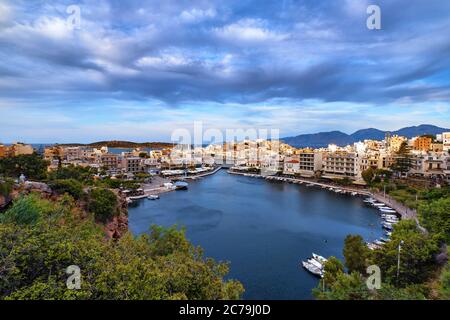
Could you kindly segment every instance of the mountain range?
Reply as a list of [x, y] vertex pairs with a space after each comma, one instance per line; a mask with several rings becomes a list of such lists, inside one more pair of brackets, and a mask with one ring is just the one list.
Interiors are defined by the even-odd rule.
[[450, 131], [450, 129], [441, 128], [433, 125], [423, 124], [421, 125], [402, 128], [395, 131], [385, 131], [374, 128], [362, 129], [351, 134], [347, 134], [340, 131], [323, 132], [312, 134], [304, 134], [296, 136], [283, 138], [280, 140], [296, 148], [308, 147], [317, 148], [326, 147], [330, 144], [335, 144], [341, 146], [352, 144], [356, 142], [366, 140], [364, 139], [383, 140], [387, 132], [390, 132], [391, 135], [395, 135], [404, 136], [408, 138], [427, 134], [434, 135]]

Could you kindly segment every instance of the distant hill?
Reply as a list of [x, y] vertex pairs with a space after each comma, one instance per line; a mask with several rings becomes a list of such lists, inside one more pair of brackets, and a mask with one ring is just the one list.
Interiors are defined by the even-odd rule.
[[[281, 140], [286, 143], [297, 148], [306, 147], [311, 147], [316, 148], [325, 147], [329, 144], [335, 144], [341, 146], [343, 146], [367, 139], [380, 140], [384, 139], [385, 135], [388, 131], [385, 131], [373, 128], [359, 130], [349, 135], [340, 131], [322, 132], [314, 134], [304, 134], [292, 137], [281, 138]], [[405, 136], [409, 138], [426, 134], [435, 135], [443, 132], [450, 131], [450, 130], [432, 125], [422, 124], [422, 125], [403, 128], [396, 131], [390, 131], [391, 135], [398, 135]]]
[[94, 147], [98, 148], [103, 146], [107, 146], [109, 148], [151, 148], [155, 149], [166, 148], [170, 148], [173, 146], [171, 143], [159, 142], [147, 142], [141, 143], [126, 141], [119, 141], [114, 140], [110, 141], [102, 141], [85, 144], [76, 143], [70, 144], [59, 144], [65, 146], [83, 146]]

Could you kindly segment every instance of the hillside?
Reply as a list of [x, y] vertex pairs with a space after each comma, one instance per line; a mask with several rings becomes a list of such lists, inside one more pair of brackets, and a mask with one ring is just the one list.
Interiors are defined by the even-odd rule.
[[[329, 144], [335, 144], [343, 146], [367, 139], [380, 140], [384, 139], [385, 135], [389, 131], [385, 131], [373, 128], [359, 130], [349, 135], [340, 131], [321, 132], [314, 134], [304, 134], [292, 137], [286, 137], [281, 139], [282, 141], [295, 147], [311, 147], [316, 148], [325, 147]], [[422, 124], [423, 125], [402, 128], [395, 131], [390, 131], [391, 135], [398, 135], [405, 136], [409, 138], [426, 134], [436, 135], [443, 132], [450, 131], [450, 129], [443, 128], [432, 125]]]

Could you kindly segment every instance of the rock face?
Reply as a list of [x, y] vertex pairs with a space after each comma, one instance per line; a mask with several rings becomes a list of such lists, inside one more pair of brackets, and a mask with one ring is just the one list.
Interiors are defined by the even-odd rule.
[[120, 239], [128, 230], [128, 206], [126, 201], [126, 197], [118, 193], [116, 193], [118, 200], [118, 212], [120, 213], [111, 220], [105, 224], [105, 231], [107, 238], [111, 239]]
[[52, 192], [51, 188], [46, 184], [45, 183], [37, 182], [32, 182], [28, 181], [23, 184], [24, 191], [30, 192], [34, 191], [42, 193], [51, 194]]
[[107, 238], [111, 239], [118, 239], [122, 237], [122, 235], [128, 231], [128, 216], [123, 214], [120, 215], [115, 217], [109, 222], [105, 225], [105, 230]]

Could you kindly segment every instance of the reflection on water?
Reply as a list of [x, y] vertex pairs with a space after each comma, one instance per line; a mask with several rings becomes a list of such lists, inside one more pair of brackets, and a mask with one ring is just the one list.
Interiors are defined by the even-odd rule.
[[246, 290], [244, 299], [311, 299], [311, 289], [317, 285], [318, 279], [309, 274], [300, 267], [299, 263], [313, 252], [326, 256], [332, 255], [342, 257], [343, 240], [347, 234], [360, 234], [367, 240], [373, 240], [382, 235], [377, 210], [364, 205], [361, 198], [338, 194], [326, 190], [279, 182], [270, 182], [260, 179], [231, 175], [222, 170], [215, 175], [191, 182], [188, 191], [173, 192], [162, 194], [161, 199], [156, 201], [142, 200], [129, 207], [129, 229], [135, 234], [146, 232], [151, 224], [169, 226], [175, 224], [186, 227], [186, 234], [193, 244], [203, 246], [206, 255], [222, 261], [227, 260], [231, 262], [230, 278], [236, 278], [242, 282]]

